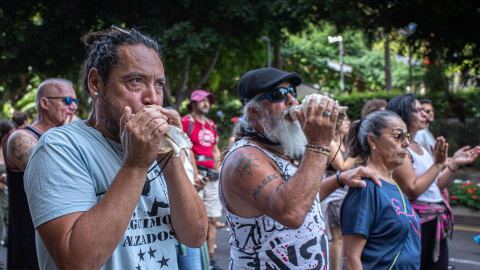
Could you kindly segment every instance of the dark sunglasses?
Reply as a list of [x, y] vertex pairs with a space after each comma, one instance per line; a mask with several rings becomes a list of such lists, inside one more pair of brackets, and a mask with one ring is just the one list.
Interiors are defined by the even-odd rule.
[[392, 136], [396, 139], [397, 143], [402, 143], [406, 140], [404, 139], [408, 139], [410, 143], [412, 140], [412, 134], [403, 132], [399, 132], [396, 134]]
[[259, 101], [264, 99], [268, 99], [273, 102], [277, 102], [284, 101], [288, 98], [288, 93], [290, 93], [294, 98], [298, 97], [296, 88], [295, 86], [292, 86], [288, 87], [278, 87], [271, 90], [266, 93], [258, 98], [257, 97], [257, 101]]
[[73, 99], [70, 97], [45, 97], [48, 99], [63, 99], [63, 100], [67, 105], [71, 105], [73, 101], [74, 102], [77, 106], [79, 102], [78, 99]]

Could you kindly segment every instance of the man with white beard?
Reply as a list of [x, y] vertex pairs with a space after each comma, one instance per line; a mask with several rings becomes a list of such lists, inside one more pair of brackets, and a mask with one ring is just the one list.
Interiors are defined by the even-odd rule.
[[322, 180], [330, 150], [327, 148], [334, 136], [339, 107], [337, 102], [327, 97], [323, 97], [318, 107], [315, 107], [315, 98], [310, 99], [305, 117], [299, 110], [295, 110], [298, 121], [294, 121], [289, 115], [294, 106], [298, 105], [296, 87], [303, 81], [298, 74], [285, 72], [274, 68], [264, 68], [247, 72], [240, 80], [238, 86], [238, 95], [244, 107], [243, 121], [238, 123], [233, 135], [239, 140], [231, 146], [225, 157], [220, 174], [220, 196], [227, 213], [227, 220], [231, 228], [230, 241], [231, 249], [229, 269], [328, 269], [328, 242], [325, 232], [325, 226], [321, 211], [319, 198], [323, 199], [340, 186], [364, 187], [366, 183], [361, 178], [371, 178], [379, 185], [379, 179], [368, 168], [360, 167]]

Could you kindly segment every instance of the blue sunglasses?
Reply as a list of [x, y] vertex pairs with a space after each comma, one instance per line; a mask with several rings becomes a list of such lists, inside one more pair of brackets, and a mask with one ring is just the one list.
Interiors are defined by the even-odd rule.
[[79, 102], [78, 99], [73, 99], [70, 97], [45, 97], [48, 99], [63, 99], [63, 100], [66, 104], [67, 105], [71, 105], [73, 101], [74, 102], [78, 105]]
[[290, 93], [294, 98], [298, 97], [296, 88], [295, 86], [292, 86], [288, 87], [278, 87], [271, 90], [259, 97], [257, 100], [258, 101], [265, 99], [269, 99], [270, 101], [275, 102], [285, 101], [288, 97], [288, 93]]

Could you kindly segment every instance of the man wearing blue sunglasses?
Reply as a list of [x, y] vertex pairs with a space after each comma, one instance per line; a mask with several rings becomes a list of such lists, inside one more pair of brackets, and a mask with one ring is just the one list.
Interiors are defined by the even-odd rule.
[[[33, 124], [17, 130], [8, 137], [5, 147], [5, 158], [7, 170], [7, 176], [9, 196], [9, 215], [10, 219], [8, 225], [8, 251], [7, 262], [9, 269], [38, 269], [37, 255], [35, 245], [35, 230], [32, 221], [26, 195], [24, 189], [24, 175], [28, 161], [40, 137], [48, 130], [52, 128], [61, 126], [70, 122], [76, 118], [74, 114], [77, 108], [77, 103], [76, 95], [71, 82], [67, 80], [55, 78], [46, 80], [39, 85], [36, 95], [36, 106], [38, 114], [38, 119]], [[64, 99], [70, 99], [69, 103]], [[76, 101], [72, 104], [72, 100]]]
[[[380, 182], [368, 169], [362, 167], [333, 176], [322, 180], [330, 150], [327, 148], [334, 136], [339, 109], [338, 103], [327, 97], [322, 98], [319, 105], [315, 107], [316, 97], [309, 101], [306, 115], [294, 108], [298, 105], [296, 87], [303, 81], [297, 73], [290, 73], [274, 68], [264, 68], [247, 72], [240, 80], [238, 86], [238, 96], [244, 107], [243, 120], [237, 124], [234, 134], [237, 140], [230, 148], [224, 159], [220, 175], [220, 197], [225, 208], [231, 231], [230, 235], [231, 253], [229, 269], [328, 269], [327, 238], [325, 234], [325, 226], [320, 207], [320, 200], [326, 197], [340, 186], [366, 186], [361, 177], [372, 177], [375, 181]], [[293, 109], [298, 121], [294, 121], [289, 115]]]

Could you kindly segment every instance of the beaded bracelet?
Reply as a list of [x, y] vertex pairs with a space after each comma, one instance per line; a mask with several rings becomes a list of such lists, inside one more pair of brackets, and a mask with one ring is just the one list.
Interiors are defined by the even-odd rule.
[[314, 145], [308, 144], [305, 146], [307, 151], [310, 151], [323, 154], [327, 156], [329, 156], [329, 155], [331, 151], [330, 149]]

